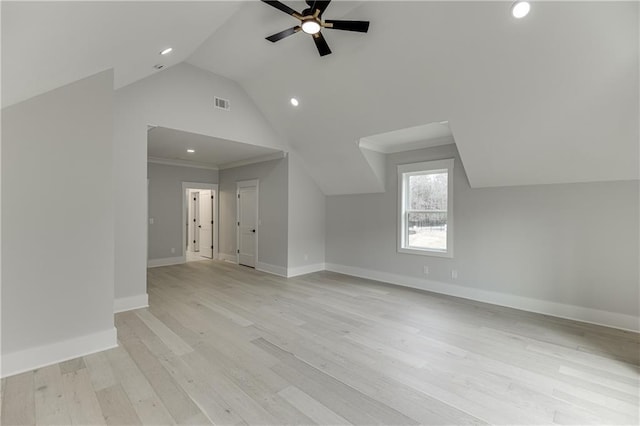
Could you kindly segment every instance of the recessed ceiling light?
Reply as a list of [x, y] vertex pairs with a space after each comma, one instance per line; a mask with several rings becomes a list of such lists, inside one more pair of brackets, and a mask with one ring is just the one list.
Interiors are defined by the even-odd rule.
[[169, 47], [165, 49], [160, 52], [161, 55], [166, 55], [172, 52], [172, 47]]
[[518, 19], [525, 17], [529, 13], [530, 9], [530, 5], [529, 2], [525, 1], [516, 1], [512, 4], [511, 11], [513, 16]]
[[187, 149], [187, 152], [190, 153], [195, 153], [195, 150], [193, 149]]
[[297, 107], [299, 104], [299, 103], [298, 99], [294, 98], [291, 98], [290, 101], [292, 105]]
[[316, 34], [320, 31], [321, 27], [321, 25], [314, 19], [310, 19], [305, 21], [301, 24], [301, 26], [302, 30], [306, 33], [312, 35]]

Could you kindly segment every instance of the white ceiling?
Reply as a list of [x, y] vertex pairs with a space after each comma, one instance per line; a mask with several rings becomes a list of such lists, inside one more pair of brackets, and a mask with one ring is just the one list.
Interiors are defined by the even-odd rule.
[[[282, 151], [274, 149], [241, 143], [162, 127], [153, 127], [148, 130], [148, 156], [152, 161], [199, 166], [222, 169], [233, 166], [278, 158], [282, 158]], [[186, 149], [193, 149], [195, 153], [188, 153]]]
[[[61, 2], [1, 1], [2, 45], [2, 107], [7, 106], [107, 69], [114, 68], [116, 89], [155, 73], [154, 65], [162, 64], [168, 67], [183, 61], [220, 25], [225, 22], [242, 4], [238, 2], [215, 2], [197, 1], [193, 2], [105, 1], [75, 1]], [[159, 52], [168, 46], [175, 48], [170, 55], [160, 56]]]
[[[638, 2], [534, 2], [530, 16], [519, 21], [509, 15], [509, 2], [367, 2], [349, 12], [349, 19], [367, 19], [372, 22], [368, 35], [346, 34], [337, 42], [329, 41], [335, 53], [321, 59], [312, 47], [301, 46], [294, 51], [269, 47], [274, 59], [256, 75], [240, 81], [267, 117], [309, 161], [307, 167], [327, 194], [355, 192], [361, 171], [348, 168], [361, 155], [354, 142], [369, 135], [448, 120], [471, 184], [475, 187], [630, 179], [638, 179]], [[286, 102], [292, 94], [300, 98], [301, 106], [295, 110]], [[224, 51], [217, 52], [220, 63], [228, 62]], [[241, 40], [234, 46], [243, 51]]]
[[[256, 1], [243, 2], [238, 12], [223, 25], [218, 28], [186, 61], [192, 64], [240, 82], [256, 77], [265, 69], [287, 67], [294, 71], [299, 67], [301, 62], [307, 60], [315, 60], [318, 54], [311, 36], [301, 33], [294, 35], [273, 44], [264, 38], [299, 24], [298, 20], [266, 4]], [[341, 1], [334, 0], [324, 14], [324, 19], [339, 19], [363, 2]], [[350, 38], [356, 40], [363, 35], [349, 32], [325, 30], [323, 33], [331, 49], [335, 52], [340, 50], [339, 44]], [[308, 7], [304, 1], [285, 1], [284, 3], [299, 12]]]
[[[320, 58], [310, 37], [300, 33], [272, 45], [264, 37], [295, 25], [294, 19], [265, 4], [256, 2], [135, 2], [54, 4], [2, 3], [2, 70], [3, 106], [113, 66], [118, 87], [149, 75], [158, 59], [157, 52], [168, 43], [177, 48], [168, 65], [186, 59], [189, 63], [238, 81], [276, 129], [304, 159], [308, 170], [326, 194], [372, 192], [380, 188], [356, 143], [364, 137], [447, 120], [473, 187], [638, 179], [639, 10], [637, 2], [533, 2], [530, 16], [517, 21], [509, 15], [510, 2], [402, 2], [398, 1], [332, 2], [324, 18], [371, 20], [369, 34], [327, 30], [323, 32], [334, 54]], [[291, 96], [299, 97], [301, 105], [294, 109], [288, 102]], [[301, 11], [301, 2], [284, 2]]]

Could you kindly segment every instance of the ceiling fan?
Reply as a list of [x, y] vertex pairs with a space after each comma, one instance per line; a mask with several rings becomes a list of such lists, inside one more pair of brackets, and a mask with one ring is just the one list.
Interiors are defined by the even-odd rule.
[[286, 37], [302, 31], [312, 36], [320, 56], [329, 55], [331, 51], [321, 32], [323, 28], [358, 32], [367, 33], [369, 26], [369, 21], [335, 20], [323, 20], [322, 16], [324, 12], [329, 5], [330, 1], [322, 1], [306, 0], [306, 4], [310, 6], [301, 13], [278, 1], [272, 1], [262, 0], [262, 1], [279, 10], [301, 21], [299, 25], [285, 30], [265, 38], [274, 43]]

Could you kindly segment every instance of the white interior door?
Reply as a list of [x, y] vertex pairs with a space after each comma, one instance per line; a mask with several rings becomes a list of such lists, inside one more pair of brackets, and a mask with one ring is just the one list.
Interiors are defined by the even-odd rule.
[[200, 221], [198, 229], [199, 233], [199, 240], [200, 256], [208, 258], [213, 258], [213, 214], [214, 196], [212, 190], [201, 190], [199, 193], [200, 197], [199, 210], [199, 217]]
[[200, 210], [199, 206], [200, 202], [200, 194], [196, 191], [192, 191], [190, 195], [190, 218], [191, 231], [190, 233], [191, 237], [190, 241], [191, 245], [191, 250], [194, 252], [198, 252], [200, 247], [200, 238], [198, 230], [198, 227], [200, 223]]
[[238, 189], [238, 263], [246, 266], [255, 267], [256, 263], [257, 245], [257, 208], [258, 204], [257, 195], [257, 185], [253, 186], [240, 186]]

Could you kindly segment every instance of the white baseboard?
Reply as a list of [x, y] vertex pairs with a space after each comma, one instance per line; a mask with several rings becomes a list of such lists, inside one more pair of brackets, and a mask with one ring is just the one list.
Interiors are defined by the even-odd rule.
[[307, 265], [298, 267], [288, 268], [287, 277], [294, 277], [302, 275], [308, 274], [325, 270], [325, 266], [324, 262], [319, 264]]
[[87, 355], [97, 352], [117, 347], [117, 336], [116, 327], [106, 330], [62, 341], [10, 353], [2, 355], [2, 368], [1, 375], [3, 378], [49, 365]]
[[255, 269], [259, 271], [265, 272], [287, 278], [287, 268], [279, 266], [264, 263], [260, 262], [257, 262]]
[[165, 258], [156, 259], [152, 259], [148, 260], [148, 268], [152, 268], [156, 267], [167, 266], [186, 263], [186, 259], [185, 256], [181, 256], [177, 257]]
[[233, 263], [237, 263], [237, 256], [234, 254], [222, 253], [218, 253], [218, 259], [221, 260]]
[[131, 310], [135, 309], [144, 308], [148, 307], [148, 294], [145, 293], [140, 295], [132, 296], [128, 297], [118, 298], [114, 300], [114, 313], [122, 312]]
[[354, 267], [336, 264], [326, 263], [326, 270], [354, 276], [448, 295], [496, 305], [589, 323], [636, 332], [640, 332], [640, 318], [634, 316], [595, 309], [518, 296], [466, 287], [447, 283]]

